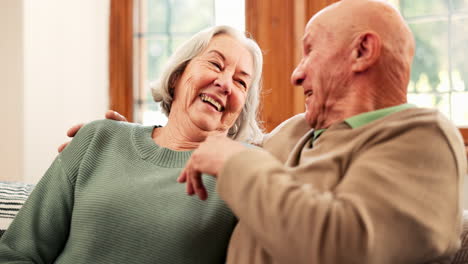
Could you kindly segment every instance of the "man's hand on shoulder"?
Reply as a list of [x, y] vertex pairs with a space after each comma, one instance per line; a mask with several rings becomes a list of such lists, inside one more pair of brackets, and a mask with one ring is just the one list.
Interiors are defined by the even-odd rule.
[[105, 118], [108, 119], [112, 120], [128, 122], [128, 120], [124, 116], [117, 112], [112, 110], [108, 110], [105, 115]]
[[[105, 118], [108, 119], [112, 120], [128, 122], [126, 118], [117, 112], [112, 110], [108, 110], [105, 114]], [[73, 138], [76, 134], [84, 125], [84, 123], [80, 123], [71, 127], [67, 132], [67, 136]], [[59, 153], [63, 151], [64, 148], [71, 142], [69, 141], [62, 144], [58, 147], [58, 151]]]

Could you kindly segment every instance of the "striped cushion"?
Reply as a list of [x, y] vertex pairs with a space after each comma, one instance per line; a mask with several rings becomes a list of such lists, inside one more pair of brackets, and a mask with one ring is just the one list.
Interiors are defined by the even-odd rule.
[[34, 185], [29, 184], [6, 182], [0, 182], [0, 237], [8, 227], [27, 198], [33, 189]]
[[465, 209], [463, 216], [464, 219], [463, 224], [463, 231], [461, 237], [461, 247], [454, 256], [453, 260], [452, 260], [451, 264], [464, 264], [468, 263], [468, 211], [466, 210]]

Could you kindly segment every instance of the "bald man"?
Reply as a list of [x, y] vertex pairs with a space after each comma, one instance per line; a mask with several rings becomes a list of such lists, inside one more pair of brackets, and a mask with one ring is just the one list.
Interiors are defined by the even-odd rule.
[[414, 50], [414, 40], [408, 27], [395, 9], [383, 1], [359, 0], [343, 0], [322, 10], [308, 22], [303, 39], [303, 58], [292, 75], [292, 83], [304, 87], [306, 113], [287, 120], [264, 139], [263, 149], [248, 148], [231, 140], [220, 137], [211, 137], [194, 152], [179, 180], [188, 184], [188, 193], [207, 199], [200, 173], [210, 174], [218, 179], [217, 190], [240, 220], [232, 236], [228, 251], [227, 263], [302, 263], [333, 264], [354, 263], [365, 264], [446, 263], [459, 246], [459, 237], [461, 230], [461, 185], [467, 168], [463, 142], [457, 128], [436, 110], [420, 108], [407, 104], [406, 92]]

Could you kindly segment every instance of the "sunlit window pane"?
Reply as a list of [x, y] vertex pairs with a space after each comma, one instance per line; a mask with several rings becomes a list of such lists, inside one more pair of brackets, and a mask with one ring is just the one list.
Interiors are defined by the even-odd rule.
[[403, 15], [408, 18], [417, 16], [440, 15], [447, 15], [449, 11], [449, 0], [400, 0], [400, 10]]
[[468, 126], [468, 99], [466, 94], [468, 90], [468, 58], [466, 50], [466, 43], [468, 43], [468, 29], [466, 25], [468, 21], [468, 0], [389, 0], [400, 10], [407, 21], [414, 35], [416, 42], [416, 50], [411, 73], [411, 79], [408, 89], [408, 101], [419, 106], [437, 108], [460, 126]]
[[[451, 43], [451, 47], [450, 51], [452, 54], [452, 78], [455, 91], [468, 91], [468, 54], [467, 50], [468, 46], [468, 10], [466, 10], [467, 14], [467, 18], [458, 19], [454, 20], [452, 28], [453, 36], [453, 40]], [[468, 7], [468, 1], [466, 1], [466, 2]]]
[[452, 94], [452, 118], [455, 123], [461, 126], [468, 126], [468, 106], [467, 108], [468, 100], [468, 92], [457, 92]]
[[468, 12], [468, 0], [452, 0], [453, 10], [456, 12], [460, 11], [464, 12]]
[[415, 92], [440, 91], [448, 91], [450, 88], [448, 83], [441, 83], [442, 80], [448, 80], [448, 53], [447, 30], [447, 21], [436, 21], [434, 22], [410, 23], [410, 27], [414, 34], [416, 42], [416, 48], [411, 75], [411, 81], [415, 83]]
[[426, 93], [422, 94], [409, 94], [408, 97], [409, 102], [410, 102], [417, 105], [421, 107], [429, 107], [427, 108], [437, 107], [441, 112], [447, 116], [450, 116], [450, 95], [448, 94], [435, 94]]

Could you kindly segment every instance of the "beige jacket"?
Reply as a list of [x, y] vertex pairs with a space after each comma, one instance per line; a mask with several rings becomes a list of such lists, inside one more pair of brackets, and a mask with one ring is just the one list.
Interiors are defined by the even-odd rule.
[[218, 191], [240, 220], [233, 234], [228, 251], [228, 263], [244, 264], [257, 263], [299, 263], [336, 264], [352, 263], [367, 264], [443, 263], [459, 246], [459, 235], [461, 231], [461, 197], [462, 179], [467, 169], [463, 142], [457, 129], [435, 110], [414, 108], [395, 113], [361, 127], [352, 129], [345, 123], [334, 124], [311, 145], [312, 133], [305, 122], [303, 115], [296, 116], [286, 121], [266, 138], [263, 146], [267, 151], [250, 149], [237, 154], [228, 161], [218, 178]]

